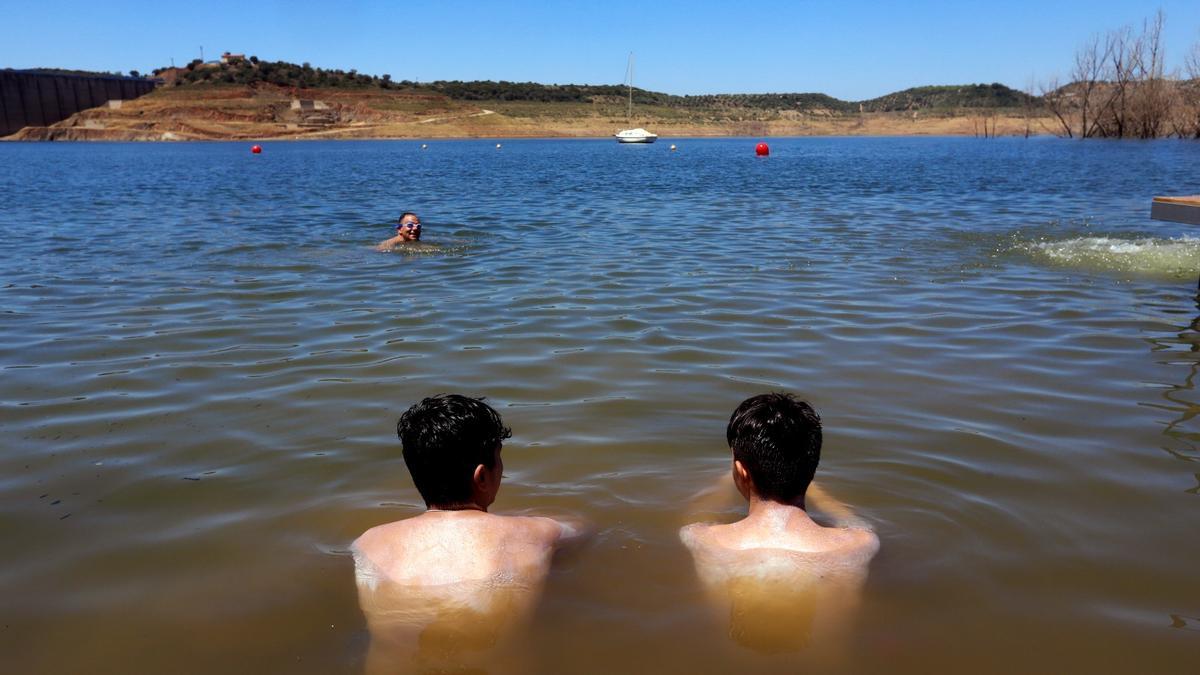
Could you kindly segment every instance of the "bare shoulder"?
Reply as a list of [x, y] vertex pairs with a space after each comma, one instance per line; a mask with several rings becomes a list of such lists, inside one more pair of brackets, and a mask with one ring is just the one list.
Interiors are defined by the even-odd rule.
[[374, 589], [386, 576], [386, 570], [397, 555], [398, 549], [402, 546], [400, 533], [404, 531], [403, 520], [378, 526], [371, 528], [358, 537], [351, 545], [350, 549], [355, 563], [356, 580], [360, 585]]
[[878, 536], [872, 529], [853, 527], [841, 529], [838, 536], [839, 547], [845, 554], [869, 560], [877, 553], [880, 547], [880, 542]]
[[679, 536], [682, 543], [690, 549], [695, 549], [709, 545], [711, 540], [713, 524], [703, 522], [686, 525], [679, 530]]
[[393, 523], [376, 526], [371, 528], [355, 539], [351, 546], [351, 550], [356, 554], [368, 554], [379, 546], [386, 537], [385, 533]]
[[387, 532], [391, 531], [405, 521], [395, 521], [371, 527], [358, 537], [357, 542], [367, 542], [375, 540], [385, 536]]
[[569, 534], [570, 527], [552, 518], [541, 516], [505, 516], [510, 528], [519, 532], [530, 539], [542, 545], [551, 546]]
[[370, 528], [356, 539], [352, 545], [355, 550], [367, 551], [391, 544], [399, 537], [403, 536], [408, 527], [409, 520], [403, 520], [383, 524]]

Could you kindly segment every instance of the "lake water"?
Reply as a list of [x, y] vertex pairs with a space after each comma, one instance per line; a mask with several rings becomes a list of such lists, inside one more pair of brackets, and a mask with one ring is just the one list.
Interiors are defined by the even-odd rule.
[[[526, 642], [536, 672], [778, 672], [805, 666], [805, 653], [765, 653], [738, 643], [726, 623], [706, 612], [688, 556], [676, 537], [688, 499], [728, 468], [723, 428], [735, 404], [753, 393], [789, 389], [811, 400], [826, 422], [821, 481], [874, 525], [882, 541], [841, 669], [850, 672], [1186, 672], [1200, 653], [1200, 307], [1200, 231], [1148, 219], [1152, 195], [1200, 193], [1200, 144], [1179, 142], [1075, 142], [1053, 139], [772, 139], [770, 158], [754, 158], [754, 139], [666, 139], [646, 147], [590, 141], [491, 141], [270, 143], [255, 157], [246, 144], [0, 144], [0, 653], [7, 672], [352, 672], [361, 669], [369, 637], [357, 606], [348, 544], [367, 527], [420, 512], [394, 436], [395, 417], [412, 402], [439, 391], [488, 396], [512, 428], [499, 512], [544, 508], [578, 513], [596, 523], [596, 538], [555, 570]], [[437, 251], [383, 254], [371, 249], [402, 210], [417, 210]]]

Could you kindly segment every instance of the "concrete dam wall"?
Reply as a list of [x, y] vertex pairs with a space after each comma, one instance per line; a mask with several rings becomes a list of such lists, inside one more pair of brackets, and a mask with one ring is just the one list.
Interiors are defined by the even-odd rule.
[[0, 69], [0, 137], [12, 134], [27, 126], [48, 126], [64, 119], [79, 111], [103, 105], [110, 100], [127, 100], [136, 98], [153, 91], [157, 83], [153, 80], [135, 78], [33, 73]]

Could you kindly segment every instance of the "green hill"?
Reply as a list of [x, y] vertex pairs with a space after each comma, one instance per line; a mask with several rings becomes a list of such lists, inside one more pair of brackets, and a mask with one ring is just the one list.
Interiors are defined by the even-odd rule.
[[154, 75], [167, 78], [170, 86], [224, 85], [233, 84], [243, 85], [270, 84], [285, 87], [347, 89], [366, 89], [370, 88], [389, 89], [413, 86], [410, 82], [393, 82], [390, 75], [379, 76], [362, 74], [353, 69], [349, 70], [314, 68], [307, 62], [299, 65], [282, 61], [264, 61], [255, 56], [240, 58], [230, 63], [193, 61], [181, 68], [158, 68], [153, 71]]
[[[314, 68], [308, 63], [298, 65], [281, 61], [262, 61], [253, 56], [230, 63], [202, 63], [197, 60], [180, 69], [157, 69], [155, 75], [170, 73], [170, 86], [264, 83], [287, 87], [339, 89], [403, 89], [441, 94], [453, 100], [478, 102], [495, 101], [548, 103], [578, 103], [611, 102], [626, 98], [629, 89], [622, 85], [543, 84], [530, 82], [488, 81], [438, 81], [421, 83], [393, 80], [386, 74], [379, 76], [335, 69]], [[1019, 108], [1041, 100], [998, 83], [915, 87], [864, 101], [845, 101], [820, 93], [721, 94], [680, 96], [634, 88], [632, 92], [634, 104], [687, 109], [746, 109], [768, 111], [876, 112], [997, 108]]]
[[1031, 103], [1038, 104], [1040, 99], [998, 83], [961, 85], [916, 87], [861, 102], [864, 111], [879, 112], [910, 110], [972, 108], [1016, 108], [1025, 106]]
[[837, 99], [822, 93], [769, 93], [767, 94], [728, 94], [681, 96], [671, 96], [672, 104], [692, 108], [748, 108], [762, 110], [781, 110], [810, 111], [823, 110], [839, 112], [849, 112], [857, 109], [855, 104]]

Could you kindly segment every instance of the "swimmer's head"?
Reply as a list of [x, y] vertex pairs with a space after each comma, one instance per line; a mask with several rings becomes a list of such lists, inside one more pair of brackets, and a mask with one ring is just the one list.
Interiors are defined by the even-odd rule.
[[505, 426], [496, 411], [479, 399], [453, 394], [442, 394], [424, 399], [402, 414], [397, 425], [397, 433], [402, 445], [403, 457], [419, 492], [429, 508], [478, 507], [485, 509], [494, 501], [503, 469], [500, 453], [503, 440], [511, 437], [511, 430]]
[[397, 234], [402, 237], [405, 241], [419, 241], [421, 233], [421, 225], [419, 217], [414, 213], [410, 212], [406, 212], [402, 214], [397, 223]]
[[771, 393], [751, 397], [740, 404], [731, 417], [727, 427], [727, 441], [733, 452], [733, 459], [743, 466], [755, 492], [764, 499], [790, 503], [802, 499], [814, 476], [820, 457], [822, 434], [820, 418], [809, 404], [785, 393]]

